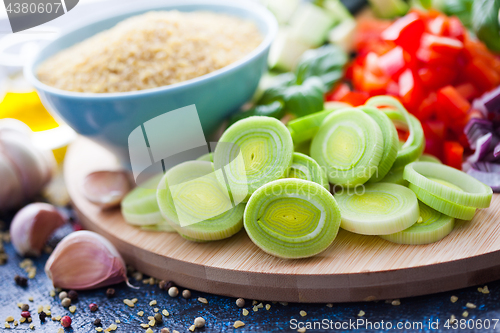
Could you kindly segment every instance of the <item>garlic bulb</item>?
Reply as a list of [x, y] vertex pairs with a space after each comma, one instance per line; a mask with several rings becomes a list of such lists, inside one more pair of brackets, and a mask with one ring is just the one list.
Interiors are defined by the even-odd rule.
[[122, 282], [127, 280], [125, 263], [116, 249], [107, 239], [96, 233], [89, 231], [76, 231], [65, 237], [56, 247], [50, 256], [45, 266], [45, 271], [48, 277], [52, 280], [54, 287], [58, 287], [64, 289], [73, 289], [82, 290], [98, 288]]
[[6, 209], [13, 208], [20, 205], [23, 200], [30, 199], [42, 189], [52, 177], [52, 173], [56, 164], [53, 156], [51, 152], [44, 152], [35, 147], [30, 137], [31, 131], [22, 122], [11, 119], [4, 119], [0, 121], [0, 179], [7, 182], [7, 188], [0, 189], [0, 209]]
[[83, 193], [88, 200], [104, 209], [107, 209], [119, 206], [122, 200], [131, 189], [131, 187], [128, 174], [123, 171], [97, 171], [86, 176], [83, 185]]
[[30, 255], [39, 256], [50, 235], [58, 228], [65, 223], [65, 219], [54, 206], [46, 203], [32, 203], [19, 210], [13, 219], [10, 228], [11, 241], [17, 253], [23, 256]]

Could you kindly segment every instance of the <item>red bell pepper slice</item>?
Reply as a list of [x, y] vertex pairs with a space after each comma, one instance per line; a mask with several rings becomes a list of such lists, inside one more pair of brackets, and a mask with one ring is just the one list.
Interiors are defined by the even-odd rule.
[[443, 35], [446, 30], [448, 22], [446, 17], [442, 15], [439, 15], [439, 16], [435, 18], [428, 21], [426, 25], [426, 31], [430, 32], [431, 34], [438, 35]]
[[436, 106], [437, 96], [435, 92], [431, 92], [425, 99], [423, 99], [414, 115], [420, 120], [423, 121], [429, 119], [434, 116], [434, 115], [436, 111], [435, 106]]
[[454, 87], [460, 95], [464, 98], [470, 102], [474, 99], [480, 96], [480, 92], [478, 90], [473, 84], [469, 82], [465, 82]]
[[408, 107], [413, 109], [419, 104], [422, 98], [423, 94], [422, 87], [417, 75], [414, 74], [410, 69], [406, 69], [399, 77], [399, 94], [403, 103]]
[[461, 170], [462, 168], [463, 155], [464, 149], [462, 145], [458, 142], [454, 141], [446, 141], [444, 144], [444, 160], [445, 164], [458, 169]]
[[348, 93], [350, 92], [350, 90], [349, 86], [345, 83], [340, 83], [333, 88], [331, 92], [330, 92], [325, 96], [325, 100], [328, 101], [338, 101]]
[[418, 70], [418, 74], [421, 81], [423, 85], [426, 89], [431, 89], [433, 90], [438, 89], [447, 85], [453, 84], [456, 79], [458, 75], [457, 70], [450, 67], [442, 66], [430, 66], [428, 67], [423, 67]]
[[480, 59], [474, 59], [466, 65], [464, 72], [464, 76], [466, 80], [472, 82], [484, 92], [492, 89], [496, 87], [500, 82], [500, 75], [489, 67], [487, 63]]
[[418, 60], [425, 64], [425, 66], [455, 66], [457, 62], [457, 57], [449, 54], [446, 55], [442, 53], [426, 48], [421, 47], [417, 50], [415, 55]]
[[437, 102], [436, 106], [437, 110], [438, 118], [448, 123], [461, 117], [465, 116], [470, 108], [470, 104], [465, 98], [461, 96], [453, 86], [447, 86], [440, 89], [437, 93]]
[[378, 58], [378, 65], [381, 70], [384, 74], [393, 78], [397, 78], [405, 68], [410, 61], [410, 56], [401, 47], [397, 46], [397, 47], [382, 55]]
[[426, 33], [423, 33], [421, 40], [421, 48], [427, 48], [430, 50], [446, 55], [455, 56], [464, 48], [464, 44], [459, 40], [454, 38], [437, 36]]
[[464, 40], [465, 35], [465, 31], [464, 27], [461, 22], [457, 17], [449, 17], [448, 20], [447, 24], [446, 29], [444, 32], [445, 36], [453, 37], [463, 42]]
[[369, 95], [365, 92], [363, 92], [353, 91], [348, 93], [340, 99], [338, 100], [352, 105], [355, 106], [363, 105], [369, 97]]
[[386, 29], [381, 33], [382, 39], [389, 41], [394, 41], [398, 45], [404, 48], [404, 49], [413, 51], [417, 49], [421, 37], [425, 29], [425, 24], [423, 19], [416, 13], [412, 12], [398, 19]]

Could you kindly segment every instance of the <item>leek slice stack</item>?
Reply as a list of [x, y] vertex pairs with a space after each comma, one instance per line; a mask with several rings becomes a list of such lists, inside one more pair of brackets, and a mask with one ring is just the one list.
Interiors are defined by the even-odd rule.
[[405, 230], [414, 224], [418, 219], [420, 215], [417, 197], [410, 189], [400, 185], [388, 183], [374, 183], [363, 186], [365, 190], [358, 194], [346, 190], [334, 196], [338, 203], [341, 213], [341, 228], [355, 233], [367, 235], [384, 235], [391, 234]]
[[137, 226], [145, 227], [150, 230], [156, 228], [157, 225], [161, 225], [161, 231], [171, 232], [175, 232], [175, 230], [167, 224], [159, 209], [156, 197], [156, 193], [159, 182], [163, 175], [161, 174], [148, 180], [143, 184], [133, 189], [121, 202], [121, 209], [123, 217], [127, 223]]
[[427, 244], [439, 241], [448, 235], [453, 230], [455, 218], [440, 213], [421, 202], [419, 203], [420, 215], [419, 220], [411, 227], [400, 232], [388, 235], [383, 235], [379, 237], [395, 243], [413, 245]]
[[389, 96], [378, 96], [370, 98], [365, 104], [366, 106], [381, 107], [391, 107], [395, 109], [382, 109], [395, 124], [401, 123], [408, 128], [409, 134], [408, 138], [399, 151], [393, 165], [395, 169], [402, 167], [418, 159], [423, 153], [425, 146], [425, 139], [423, 129], [419, 120], [415, 116], [411, 115], [397, 99]]
[[398, 153], [399, 144], [397, 131], [394, 125], [387, 115], [386, 115], [375, 107], [364, 106], [359, 108], [373, 118], [380, 128], [382, 132], [384, 149], [381, 159], [376, 172], [369, 180], [371, 182], [377, 182], [383, 179], [387, 174], [389, 172], [395, 161]]
[[323, 251], [332, 243], [336, 236], [340, 225], [340, 212], [334, 197], [321, 185], [301, 179], [282, 179], [268, 183], [254, 192], [247, 204], [244, 216], [244, 226], [251, 240], [264, 251], [272, 255], [284, 258], [303, 258], [312, 256]]
[[288, 178], [296, 178], [311, 181], [319, 184], [329, 190], [329, 185], [328, 180], [324, 171], [315, 160], [308, 156], [301, 153], [293, 152], [293, 158], [292, 165], [288, 174]]
[[311, 144], [311, 157], [315, 159], [321, 167], [325, 168], [330, 183], [347, 187], [353, 187], [366, 182], [377, 170], [384, 151], [384, 144], [382, 132], [378, 124], [369, 115], [357, 108], [345, 108], [332, 113], [324, 120]]
[[217, 178], [217, 170], [213, 172], [213, 163], [204, 161], [189, 161], [177, 165], [166, 172], [160, 182], [157, 193], [157, 199], [160, 210], [164, 217], [171, 221], [171, 225], [185, 238], [194, 241], [209, 241], [227, 238], [238, 232], [242, 227], [242, 219], [244, 208], [244, 204], [233, 205], [226, 188], [220, 184]]
[[224, 132], [214, 152], [214, 162], [216, 170], [221, 169], [225, 172], [216, 173], [220, 183], [225, 185], [227, 176], [227, 183], [235, 202], [246, 202], [254, 191], [263, 185], [274, 180], [286, 177], [292, 162], [293, 142], [287, 127], [277, 119], [263, 116], [254, 116], [237, 121]]
[[430, 162], [414, 162], [405, 166], [404, 173], [404, 178], [410, 183], [408, 188], [412, 189], [420, 200], [429, 206], [442, 213], [458, 219], [470, 220], [474, 215], [476, 208], [485, 208], [489, 207], [492, 196], [492, 189], [488, 186], [465, 173], [459, 170], [441, 164]]

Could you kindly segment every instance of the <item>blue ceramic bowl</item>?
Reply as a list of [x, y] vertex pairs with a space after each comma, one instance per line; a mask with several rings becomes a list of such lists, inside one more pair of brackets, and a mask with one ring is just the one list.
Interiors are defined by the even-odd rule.
[[[201, 1], [183, 0], [150, 7], [143, 6], [127, 12], [113, 15], [78, 28], [59, 37], [45, 46], [35, 58], [24, 69], [25, 76], [38, 92], [44, 105], [60, 117], [78, 133], [92, 139], [114, 152], [125, 165], [130, 163], [127, 145], [129, 134], [137, 127], [156, 116], [195, 103], [206, 138], [210, 135], [226, 117], [238, 109], [251, 98], [257, 87], [262, 74], [266, 70], [269, 48], [277, 32], [277, 23], [273, 15], [263, 7], [255, 3], [240, 1]], [[197, 78], [163, 87], [132, 92], [114, 93], [82, 93], [65, 91], [41, 83], [36, 76], [36, 70], [40, 63], [60, 51], [113, 26], [126, 18], [153, 10], [175, 10], [183, 11], [197, 11], [202, 10], [228, 14], [253, 21], [261, 32], [264, 38], [262, 43], [254, 50], [242, 59], [223, 68]]]

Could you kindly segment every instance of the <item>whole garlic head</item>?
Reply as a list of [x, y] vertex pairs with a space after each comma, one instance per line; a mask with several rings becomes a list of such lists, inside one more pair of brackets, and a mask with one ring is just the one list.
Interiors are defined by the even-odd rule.
[[50, 256], [45, 266], [45, 271], [48, 277], [52, 280], [54, 287], [58, 287], [64, 289], [71, 289], [82, 290], [93, 289], [127, 281], [125, 263], [115, 247], [104, 237], [94, 232], [82, 230], [74, 232], [65, 237], [56, 247]]
[[19, 210], [13, 219], [10, 228], [11, 241], [17, 253], [23, 256], [30, 255], [39, 256], [50, 235], [58, 228], [62, 226], [65, 222], [64, 218], [54, 206], [46, 203], [32, 203]]

